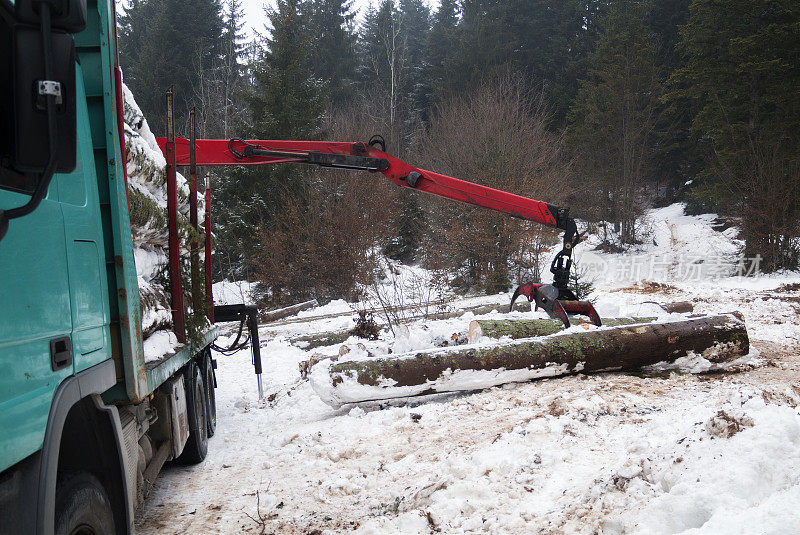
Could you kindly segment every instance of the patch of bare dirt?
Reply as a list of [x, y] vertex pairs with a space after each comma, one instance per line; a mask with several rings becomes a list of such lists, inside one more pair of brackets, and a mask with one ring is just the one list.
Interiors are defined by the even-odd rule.
[[796, 292], [800, 291], [800, 283], [790, 283], [788, 284], [784, 284], [775, 289], [776, 292]]
[[712, 437], [721, 438], [729, 438], [742, 430], [746, 427], [752, 427], [754, 424], [753, 418], [745, 414], [730, 414], [723, 410], [719, 410], [716, 414], [705, 423], [705, 429]]

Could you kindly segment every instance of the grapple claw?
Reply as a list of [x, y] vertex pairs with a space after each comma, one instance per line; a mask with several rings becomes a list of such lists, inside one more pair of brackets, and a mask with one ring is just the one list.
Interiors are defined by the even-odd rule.
[[519, 286], [515, 291], [512, 297], [509, 309], [509, 312], [513, 311], [513, 305], [517, 298], [521, 295], [526, 296], [529, 302], [533, 301], [534, 297], [535, 291], [543, 285], [541, 284], [530, 283]]
[[560, 290], [553, 285], [536, 284], [532, 283], [519, 286], [513, 294], [509, 311], [513, 310], [513, 304], [519, 296], [523, 295], [530, 301], [535, 302], [536, 308], [542, 308], [550, 317], [560, 319], [566, 328], [570, 328], [569, 314], [580, 314], [588, 316], [593, 323], [598, 326], [602, 325], [600, 317], [590, 301], [578, 301], [571, 291]]
[[558, 300], [559, 294], [559, 289], [552, 285], [541, 285], [533, 291], [533, 297], [538, 309], [541, 308], [551, 317], [560, 319], [564, 324], [567, 329], [571, 325], [566, 312]]
[[551, 317], [559, 319], [564, 323], [565, 328], [569, 328], [571, 325], [569, 320], [568, 315], [561, 302], [557, 300], [554, 301], [552, 306], [548, 313]]
[[602, 322], [592, 303], [588, 301], [560, 301], [565, 311], [569, 314], [581, 314], [589, 317], [593, 324], [597, 326], [601, 326]]

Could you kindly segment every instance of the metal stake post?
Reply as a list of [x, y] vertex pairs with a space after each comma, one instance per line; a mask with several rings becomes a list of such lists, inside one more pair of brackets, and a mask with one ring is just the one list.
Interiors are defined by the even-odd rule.
[[253, 362], [257, 378], [258, 394], [260, 400], [264, 398], [262, 382], [262, 366], [260, 352], [260, 342], [258, 330], [257, 308], [251, 305], [246, 307], [248, 316], [248, 327], [250, 331], [252, 356], [253, 356]]
[[210, 209], [211, 205], [210, 178], [210, 174], [207, 174], [205, 180], [205, 201], [204, 220], [205, 242], [204, 252], [205, 270], [205, 285], [207, 305], [207, 314], [209, 321], [213, 324], [215, 321], [214, 314], [213, 291], [211, 256], [212, 252], [211, 247], [211, 226]]
[[190, 109], [190, 163], [189, 167], [190, 181], [190, 222], [193, 232], [190, 243], [191, 289], [192, 289], [191, 300], [192, 309], [196, 311], [200, 309], [202, 300], [199, 290], [199, 262], [198, 239], [199, 235], [198, 218], [197, 191], [196, 154], [196, 121], [195, 108]]
[[169, 234], [169, 265], [172, 305], [173, 329], [179, 343], [186, 343], [185, 315], [182, 289], [180, 265], [180, 251], [178, 227], [177, 188], [175, 154], [173, 85], [167, 91], [167, 126], [166, 159], [168, 224]]

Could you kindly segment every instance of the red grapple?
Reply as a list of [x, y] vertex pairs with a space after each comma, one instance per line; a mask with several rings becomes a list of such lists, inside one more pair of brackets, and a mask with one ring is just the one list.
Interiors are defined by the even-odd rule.
[[574, 299], [565, 299], [560, 297], [574, 297], [574, 294], [563, 296], [559, 289], [552, 285], [530, 283], [518, 287], [513, 294], [509, 310], [513, 310], [513, 304], [520, 295], [524, 295], [530, 301], [535, 302], [536, 308], [542, 308], [551, 317], [559, 319], [563, 322], [566, 328], [570, 327], [569, 314], [579, 314], [587, 316], [597, 327], [602, 325], [601, 319], [591, 302]]

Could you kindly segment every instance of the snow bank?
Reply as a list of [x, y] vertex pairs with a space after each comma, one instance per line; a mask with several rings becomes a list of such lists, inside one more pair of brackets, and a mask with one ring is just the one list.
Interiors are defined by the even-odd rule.
[[[650, 430], [653, 434], [643, 451], [632, 452], [633, 460], [648, 468], [628, 480], [628, 498], [634, 502], [628, 511], [605, 522], [609, 533], [622, 533], [633, 529], [641, 533], [678, 533], [701, 529], [706, 533], [785, 533], [800, 527], [800, 512], [796, 507], [800, 499], [800, 415], [795, 407], [767, 405], [757, 392], [752, 392], [753, 397], [741, 403], [739, 395], [723, 404], [723, 414], [736, 414], [730, 419], [750, 421], [732, 436], [710, 434], [708, 430], [719, 412], [705, 408], [686, 412], [692, 423], [676, 426], [662, 417], [656, 418]], [[680, 434], [685, 434], [670, 444], [667, 440]]]
[[354, 312], [356, 305], [348, 303], [341, 299], [331, 301], [325, 305], [320, 306], [300, 312], [295, 316], [299, 318], [342, 313]]

